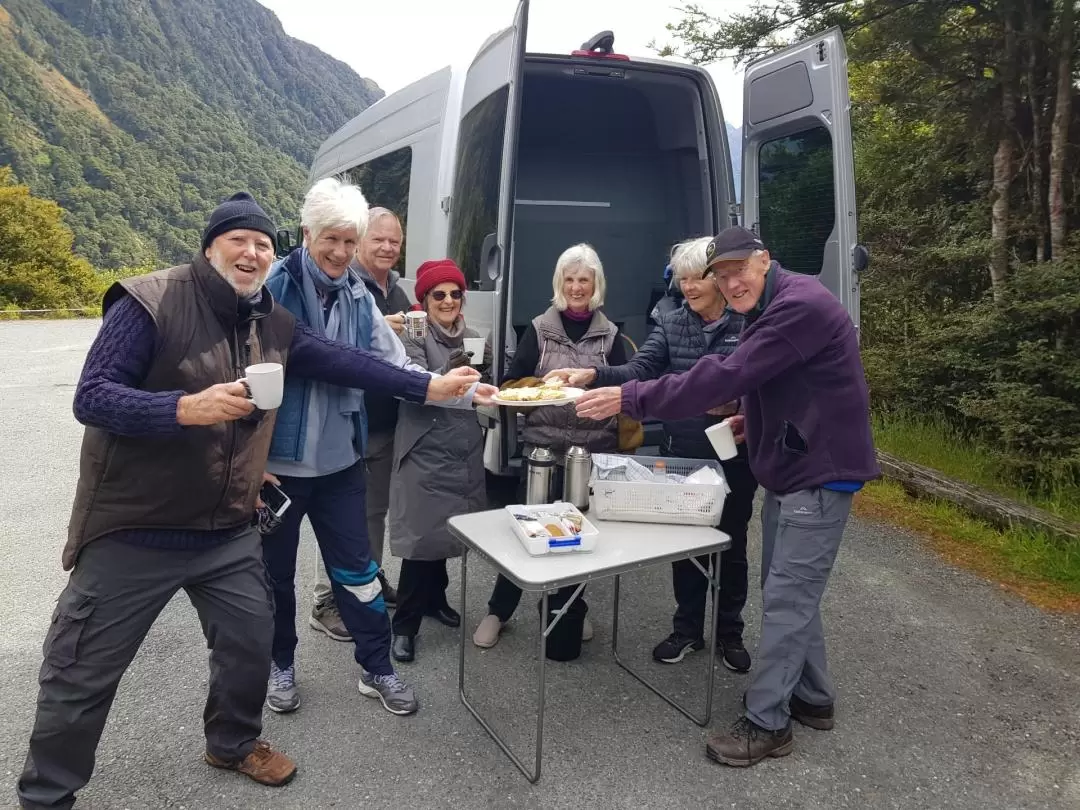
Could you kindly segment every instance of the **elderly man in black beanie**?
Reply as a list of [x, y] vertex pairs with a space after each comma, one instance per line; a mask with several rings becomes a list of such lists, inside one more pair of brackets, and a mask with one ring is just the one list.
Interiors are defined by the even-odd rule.
[[[177, 591], [184, 589], [200, 617], [210, 652], [209, 694], [204, 713], [205, 761], [213, 767], [238, 771], [263, 784], [279, 787], [292, 779], [297, 766], [259, 738], [273, 636], [272, 605], [258, 533], [253, 522], [276, 412], [257, 410], [240, 380], [251, 363], [280, 363], [293, 374], [345, 387], [366, 389], [420, 403], [461, 397], [479, 376], [467, 367], [439, 377], [395, 367], [360, 349], [322, 338], [303, 327], [262, 288], [274, 256], [274, 224], [250, 196], [241, 192], [214, 210], [192, 263], [115, 283], [104, 295], [102, 327], [87, 357], [74, 399], [74, 416], [86, 426], [81, 453], [80, 474], [62, 563], [71, 579], [59, 598], [44, 645], [37, 713], [26, 764], [17, 789], [21, 808], [69, 808], [92, 774], [97, 745], [120, 680], [159, 614]], [[490, 385], [473, 397], [483, 403]]]

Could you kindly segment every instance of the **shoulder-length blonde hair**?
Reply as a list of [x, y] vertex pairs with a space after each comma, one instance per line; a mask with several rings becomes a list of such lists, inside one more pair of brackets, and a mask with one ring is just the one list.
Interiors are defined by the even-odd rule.
[[606, 290], [606, 284], [603, 266], [597, 253], [591, 245], [583, 243], [566, 248], [557, 260], [553, 276], [553, 295], [552, 302], [558, 311], [565, 311], [568, 307], [568, 302], [563, 291], [563, 284], [567, 272], [579, 269], [588, 270], [593, 275], [594, 290], [589, 302], [589, 310], [594, 311], [603, 304]]

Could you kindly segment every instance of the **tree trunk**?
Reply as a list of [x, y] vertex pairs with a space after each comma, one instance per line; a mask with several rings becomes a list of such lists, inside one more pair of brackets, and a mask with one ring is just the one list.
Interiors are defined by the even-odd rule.
[[1043, 37], [1047, 19], [1042, 3], [1037, 0], [1029, 0], [1027, 7], [1027, 35], [1026, 86], [1030, 108], [1032, 132], [1030, 172], [1032, 225], [1035, 241], [1035, 258], [1037, 262], [1046, 262], [1047, 230], [1046, 191], [1044, 165], [1046, 112], [1045, 107], [1046, 93], [1043, 88], [1045, 72], [1040, 57], [1045, 51], [1049, 37]]
[[1008, 273], [1010, 217], [1010, 189], [1014, 171], [1014, 139], [1016, 108], [1016, 97], [1017, 39], [1014, 13], [1012, 9], [1007, 9], [1004, 23], [1004, 49], [1000, 63], [1002, 117], [997, 146], [993, 161], [992, 217], [991, 244], [989, 269], [992, 291], [996, 301], [1000, 301], [1004, 294], [1004, 286]]
[[1049, 220], [1051, 244], [1051, 258], [1055, 261], [1064, 261], [1067, 236], [1067, 224], [1064, 179], [1071, 111], [1072, 89], [1072, 56], [1073, 50], [1074, 0], [1064, 0], [1060, 21], [1058, 53], [1057, 86], [1054, 117], [1051, 129], [1051, 141], [1049, 175]]

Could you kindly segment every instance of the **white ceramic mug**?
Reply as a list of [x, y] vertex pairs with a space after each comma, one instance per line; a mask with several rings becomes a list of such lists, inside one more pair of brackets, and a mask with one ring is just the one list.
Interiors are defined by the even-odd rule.
[[737, 456], [737, 449], [732, 428], [729, 419], [724, 420], [705, 429], [706, 435], [720, 460], [728, 460]]
[[271, 410], [280, 406], [283, 398], [284, 369], [280, 363], [261, 363], [250, 366], [245, 369], [245, 377], [240, 381], [245, 382], [250, 393], [250, 398], [260, 410]]
[[470, 364], [473, 366], [479, 366], [483, 364], [484, 356], [485, 338], [465, 338], [463, 347], [465, 352], [471, 353]]
[[405, 331], [408, 336], [415, 339], [422, 339], [426, 337], [427, 327], [427, 313], [420, 311], [410, 311], [405, 313]]

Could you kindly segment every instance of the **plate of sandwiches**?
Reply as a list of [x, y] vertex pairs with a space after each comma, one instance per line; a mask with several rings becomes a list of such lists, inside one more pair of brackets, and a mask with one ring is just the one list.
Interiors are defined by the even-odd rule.
[[549, 405], [565, 405], [574, 401], [584, 393], [584, 389], [566, 386], [561, 380], [553, 379], [538, 386], [502, 389], [492, 400], [494, 404], [516, 407], [535, 407]]

